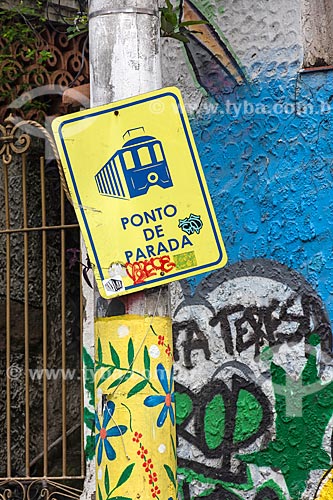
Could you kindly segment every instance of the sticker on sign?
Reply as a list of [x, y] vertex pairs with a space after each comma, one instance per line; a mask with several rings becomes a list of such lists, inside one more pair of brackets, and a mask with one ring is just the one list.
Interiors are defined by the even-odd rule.
[[178, 280], [223, 267], [228, 260], [181, 95], [177, 88], [172, 87], [133, 97], [122, 101], [57, 118], [53, 122], [52, 126], [67, 182], [101, 295], [107, 298], [132, 292]]

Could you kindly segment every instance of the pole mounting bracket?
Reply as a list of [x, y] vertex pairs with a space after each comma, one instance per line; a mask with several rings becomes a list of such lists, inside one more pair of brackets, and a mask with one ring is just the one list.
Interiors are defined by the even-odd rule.
[[89, 14], [89, 19], [91, 19], [95, 17], [103, 16], [115, 14], [128, 14], [126, 13], [135, 14], [143, 14], [155, 16], [158, 16], [158, 11], [153, 9], [136, 7], [127, 7], [123, 8], [115, 8], [98, 10]]

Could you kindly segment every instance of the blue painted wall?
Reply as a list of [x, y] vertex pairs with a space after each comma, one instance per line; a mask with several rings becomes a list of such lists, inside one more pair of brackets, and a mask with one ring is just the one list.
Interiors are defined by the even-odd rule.
[[[232, 94], [219, 95], [220, 102], [215, 111], [192, 119], [191, 123], [226, 246], [230, 264], [243, 260], [262, 257], [277, 261], [299, 271], [318, 292], [322, 298], [332, 319], [333, 315], [333, 152], [333, 120], [331, 106], [333, 95], [333, 72], [301, 73], [296, 77], [294, 68], [289, 68], [288, 75], [283, 78], [267, 78], [235, 88]], [[282, 68], [275, 69], [277, 74], [282, 73]]]

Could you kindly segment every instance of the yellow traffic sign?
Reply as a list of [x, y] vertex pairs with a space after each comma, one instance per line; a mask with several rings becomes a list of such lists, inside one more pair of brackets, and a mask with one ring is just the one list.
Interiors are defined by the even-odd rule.
[[177, 87], [163, 89], [110, 104], [54, 119], [52, 126], [70, 192], [101, 295], [107, 298], [133, 292], [185, 278], [222, 267], [226, 264], [227, 257], [181, 95]]

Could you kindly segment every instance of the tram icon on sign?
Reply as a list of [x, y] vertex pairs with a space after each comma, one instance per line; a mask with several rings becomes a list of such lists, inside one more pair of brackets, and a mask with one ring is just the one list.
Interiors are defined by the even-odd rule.
[[137, 127], [139, 128], [129, 129], [123, 136], [124, 140], [127, 134], [129, 138], [123, 145], [121, 149], [117, 150], [109, 160], [99, 171], [95, 176], [95, 179], [99, 193], [106, 196], [126, 199], [141, 196], [147, 193], [151, 186], [158, 186], [164, 189], [174, 186], [172, 181], [161, 141], [152, 136], [142, 134], [144, 127]]

